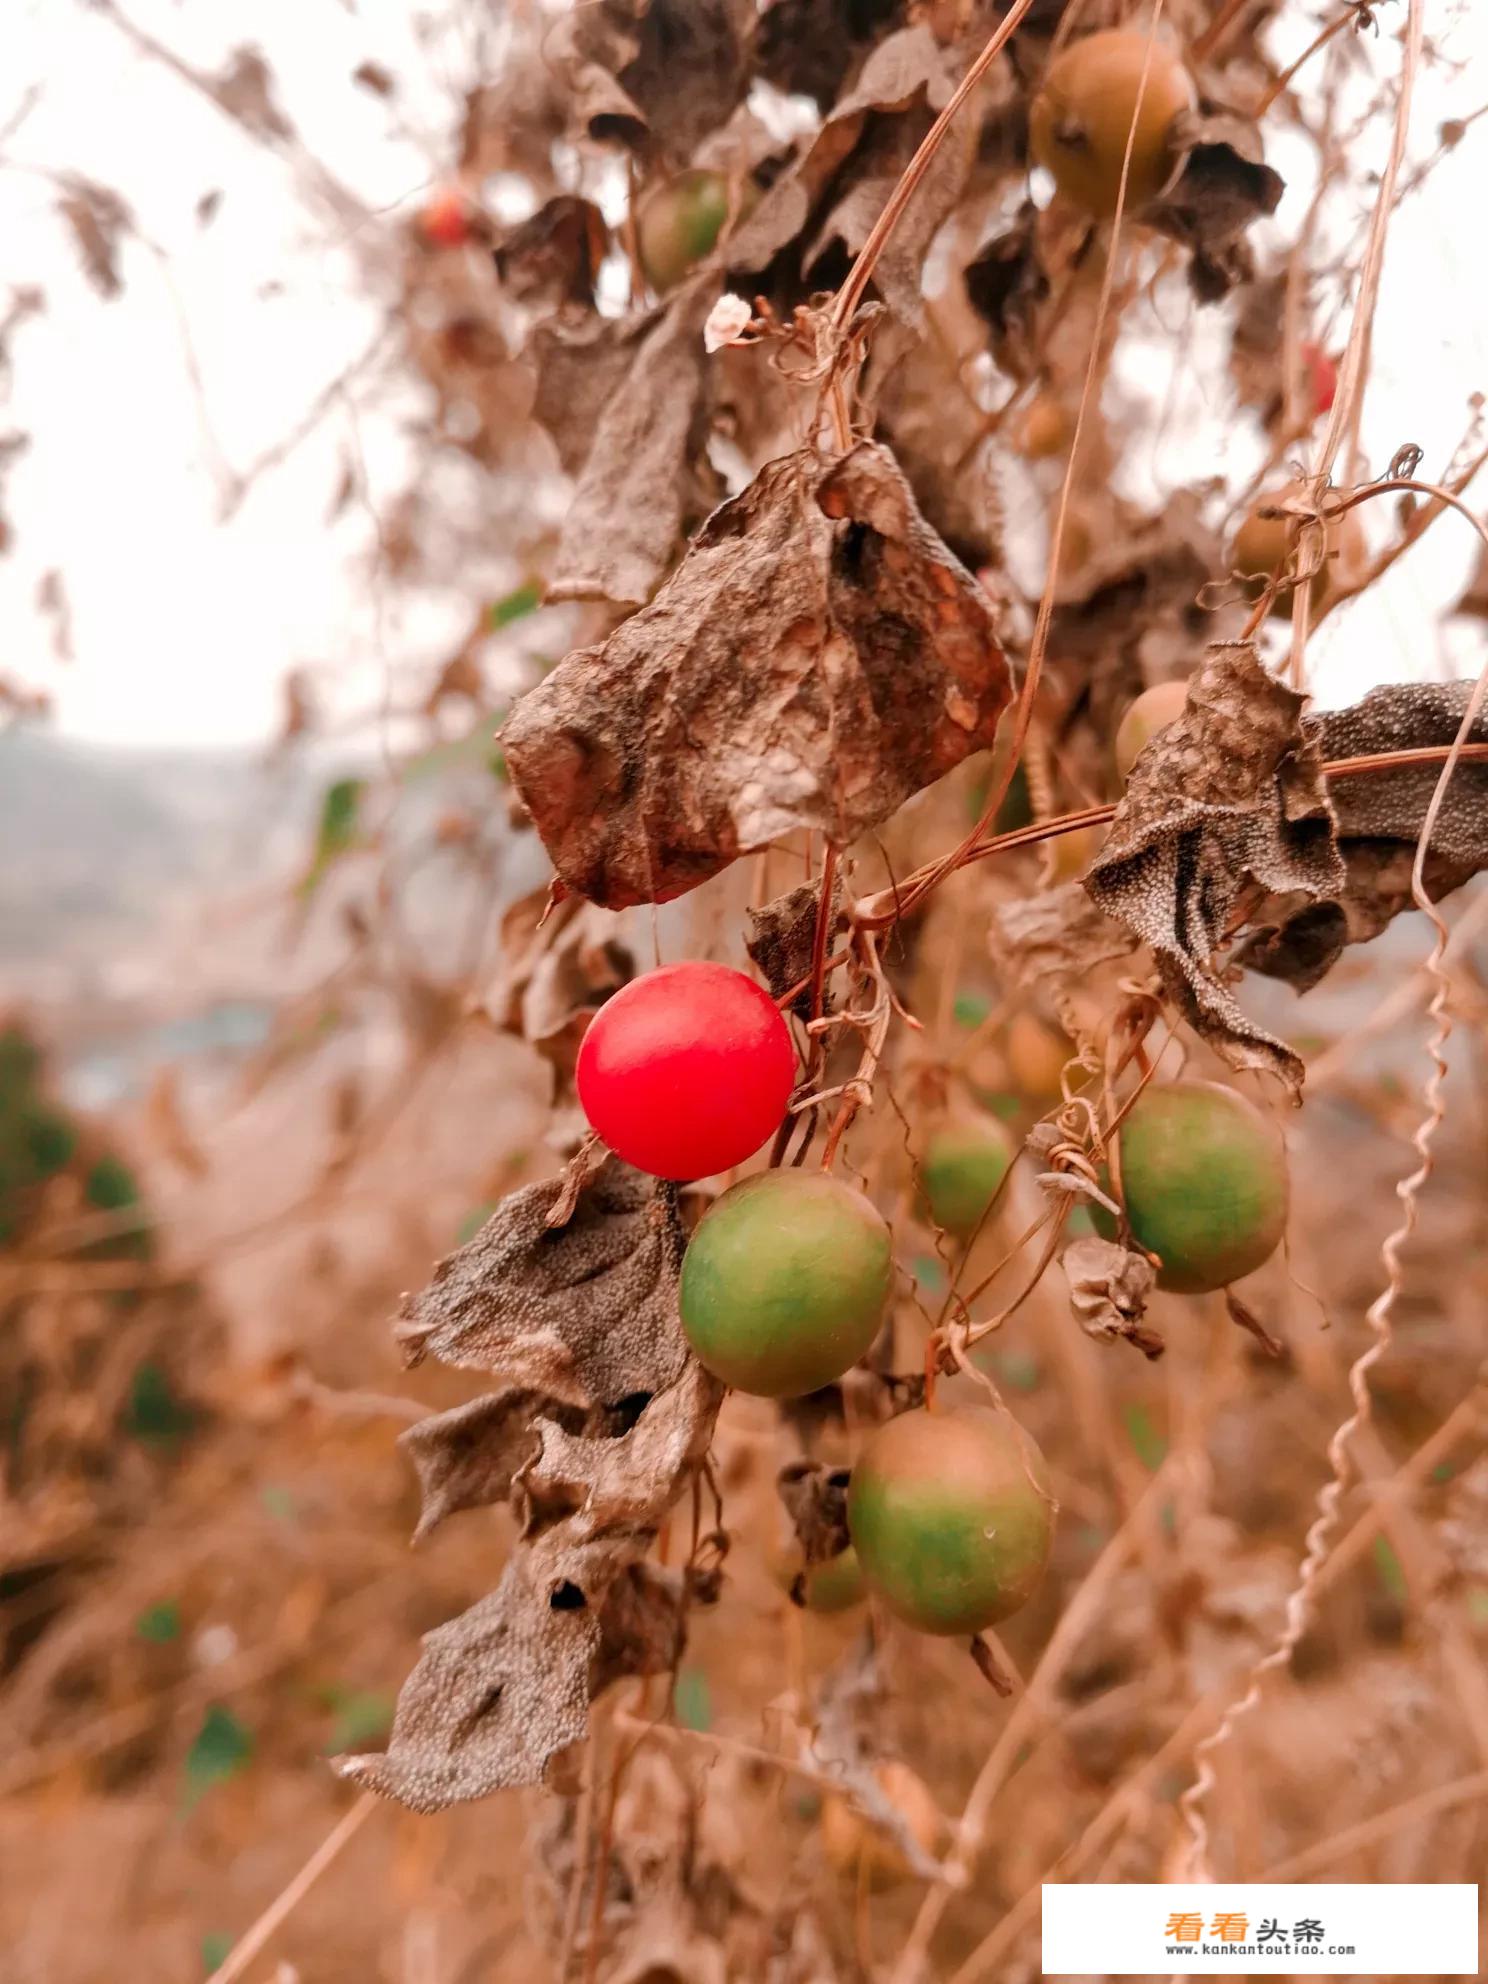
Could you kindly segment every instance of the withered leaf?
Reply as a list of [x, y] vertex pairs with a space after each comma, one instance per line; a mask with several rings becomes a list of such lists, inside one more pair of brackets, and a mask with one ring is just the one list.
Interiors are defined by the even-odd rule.
[[701, 140], [722, 124], [749, 89], [747, 49], [754, 16], [754, 0], [594, 0], [564, 16], [545, 45], [545, 57], [569, 80], [574, 118], [590, 138], [640, 148], [652, 143], [677, 159], [686, 159]]
[[1167, 990], [1191, 1024], [1232, 1067], [1271, 1070], [1296, 1094], [1305, 1070], [1290, 1048], [1247, 1019], [1212, 961], [1232, 934], [1236, 909], [1247, 886], [1319, 900], [1337, 896], [1344, 881], [1316, 740], [1304, 736], [1299, 722], [1304, 698], [1270, 676], [1250, 645], [1211, 647], [1192, 678], [1186, 710], [1139, 754], [1108, 838], [1084, 882], [1092, 901], [1152, 948]]
[[1009, 694], [1009, 674], [986, 595], [923, 520], [889, 451], [866, 441], [835, 461], [804, 449], [766, 466], [747, 489], [714, 512], [655, 601], [621, 625], [601, 647], [576, 651], [518, 704], [502, 735], [508, 766], [566, 887], [608, 907], [674, 898], [745, 853], [805, 826], [845, 846], [972, 752], [990, 745]]
[[547, 201], [532, 216], [507, 230], [493, 245], [493, 257], [500, 280], [510, 296], [530, 307], [544, 305], [556, 309], [564, 305], [592, 306], [599, 269], [609, 246], [609, 231], [599, 208], [586, 199], [564, 193]]
[[1086, 1333], [1098, 1340], [1131, 1342], [1151, 1360], [1160, 1356], [1164, 1348], [1163, 1337], [1142, 1327], [1146, 1304], [1155, 1282], [1155, 1269], [1146, 1256], [1095, 1236], [1081, 1236], [1069, 1242], [1060, 1261], [1068, 1282], [1072, 1311]]
[[847, 1524], [846, 1502], [850, 1471], [816, 1462], [800, 1461], [787, 1464], [777, 1475], [777, 1492], [793, 1524], [806, 1564], [812, 1565], [828, 1561], [846, 1549], [850, 1541]]
[[618, 325], [591, 318], [571, 326], [562, 316], [535, 330], [532, 348], [539, 369], [535, 416], [549, 429], [576, 483], [549, 578], [547, 596], [553, 600], [604, 598], [637, 605], [647, 600], [671, 563], [689, 513], [689, 466], [700, 453], [706, 359], [701, 333], [721, 287], [721, 274], [704, 272], [687, 283], [662, 306]]
[[[863, 245], [904, 165], [953, 89], [966, 58], [942, 46], [923, 23], [893, 32], [873, 49], [855, 82], [735, 232], [724, 253], [731, 270], [762, 273], [789, 244], [800, 243], [800, 279], [832, 280], [844, 272], [823, 259], [834, 242], [850, 257]], [[975, 144], [974, 127], [952, 131], [886, 247], [874, 277], [880, 296], [901, 316], [913, 322], [919, 315], [921, 267], [935, 233], [966, 181]]]
[[[690, 1584], [640, 1565], [663, 1516], [706, 1452], [723, 1389], [690, 1358], [679, 1379], [648, 1402], [631, 1428], [615, 1437], [581, 1437], [540, 1415], [528, 1422], [541, 1450], [511, 1473], [528, 1507], [528, 1539], [513, 1553], [497, 1591], [425, 1638], [423, 1655], [401, 1691], [387, 1754], [342, 1759], [342, 1773], [418, 1811], [432, 1811], [503, 1788], [541, 1782], [554, 1759], [586, 1733], [588, 1703], [621, 1675], [662, 1671], [681, 1654]], [[452, 1469], [444, 1487], [474, 1492], [484, 1487], [468, 1454], [461, 1471]], [[488, 1414], [487, 1427], [507, 1438], [513, 1419], [498, 1408]]]
[[[1441, 766], [1429, 764], [1332, 778], [1328, 784], [1344, 872], [1341, 886], [1327, 902], [1311, 903], [1305, 894], [1278, 892], [1251, 912], [1251, 932], [1236, 957], [1248, 968], [1307, 990], [1327, 973], [1347, 945], [1374, 938], [1396, 915], [1415, 907], [1410, 883], [1416, 845]], [[1355, 706], [1304, 718], [1303, 730], [1324, 761], [1335, 762], [1380, 752], [1450, 746], [1463, 720], [1473, 684], [1462, 682], [1390, 685], [1374, 690]], [[1488, 766], [1469, 760], [1456, 766], [1435, 826], [1422, 877], [1429, 897], [1437, 901], [1488, 866]], [[1469, 742], [1488, 743], [1488, 719], [1478, 718]]]
[[1133, 932], [1094, 907], [1081, 882], [1075, 881], [999, 904], [993, 912], [990, 949], [1010, 989], [1029, 987], [1044, 978], [1082, 980], [1098, 965], [1130, 953], [1138, 942]]
[[549, 1228], [547, 1218], [563, 1187], [559, 1178], [530, 1185], [506, 1197], [474, 1239], [439, 1264], [427, 1289], [405, 1300], [395, 1333], [410, 1366], [432, 1355], [451, 1365], [497, 1372], [507, 1380], [582, 1407], [660, 1390], [677, 1379], [687, 1356], [675, 1305], [682, 1246], [681, 1228], [671, 1198], [652, 1181], [614, 1159], [581, 1195], [571, 1221], [561, 1229]]
[[118, 258], [120, 241], [133, 227], [133, 218], [127, 203], [112, 189], [81, 178], [69, 177], [58, 207], [72, 231], [82, 258], [84, 270], [95, 289], [105, 298], [116, 298], [123, 290]]
[[906, 0], [765, 0], [759, 26], [756, 60], [760, 75], [786, 93], [811, 96], [823, 107], [833, 102], [865, 47], [879, 43], [890, 26], [899, 24], [907, 10]]
[[515, 1481], [537, 1456], [541, 1443], [532, 1422], [539, 1413], [575, 1412], [543, 1394], [526, 1388], [509, 1388], [421, 1420], [401, 1434], [399, 1442], [413, 1461], [421, 1492], [421, 1511], [412, 1541], [418, 1543], [448, 1516], [466, 1509], [492, 1505], [510, 1499]]
[[634, 975], [635, 959], [624, 939], [624, 925], [617, 917], [571, 896], [552, 904], [546, 885], [511, 903], [501, 919], [502, 966], [486, 1005], [496, 1025], [529, 1041], [552, 1064], [563, 1083], [571, 1080], [580, 1043], [589, 1022], [602, 1003]]
[[[804, 883], [757, 909], [749, 906], [747, 913], [752, 933], [746, 940], [746, 950], [763, 975], [773, 997], [778, 1001], [794, 986], [811, 976], [821, 900], [820, 884]], [[831, 936], [838, 925], [842, 892], [840, 871], [834, 878], [826, 955], [831, 953]], [[810, 1019], [810, 985], [797, 994], [791, 1009], [804, 1019]], [[825, 986], [822, 997], [822, 1011], [831, 1010]]]
[[1189, 148], [1176, 183], [1142, 218], [1150, 225], [1193, 250], [1190, 281], [1199, 302], [1216, 302], [1253, 276], [1253, 263], [1243, 232], [1256, 220], [1274, 212], [1286, 188], [1282, 177], [1264, 163], [1259, 132], [1251, 121], [1213, 104], [1206, 104], [1184, 135]]
[[293, 127], [274, 98], [272, 75], [262, 55], [251, 45], [234, 50], [227, 68], [210, 85], [211, 94], [226, 113], [258, 135], [283, 140], [294, 137]]
[[990, 240], [964, 269], [968, 299], [990, 329], [993, 352], [1001, 369], [1018, 379], [1028, 377], [1034, 368], [1034, 342], [1039, 313], [1050, 292], [1050, 281], [1039, 252], [1037, 209], [1027, 201], [1013, 224]]

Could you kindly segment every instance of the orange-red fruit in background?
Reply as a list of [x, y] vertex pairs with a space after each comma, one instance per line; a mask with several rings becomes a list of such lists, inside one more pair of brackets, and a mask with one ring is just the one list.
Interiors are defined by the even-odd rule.
[[1309, 341], [1302, 345], [1301, 356], [1311, 391], [1313, 419], [1320, 418], [1330, 412], [1335, 402], [1338, 377], [1337, 364], [1317, 343]]
[[462, 247], [471, 237], [470, 217], [467, 201], [458, 188], [446, 187], [436, 192], [422, 210], [419, 223], [425, 238], [433, 245], [450, 248]]

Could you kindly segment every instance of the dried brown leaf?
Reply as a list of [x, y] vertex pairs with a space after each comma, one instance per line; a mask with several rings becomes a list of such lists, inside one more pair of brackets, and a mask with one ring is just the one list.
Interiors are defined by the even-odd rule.
[[[940, 44], [927, 26], [919, 24], [893, 32], [873, 49], [856, 80], [735, 232], [724, 253], [731, 270], [762, 273], [789, 244], [800, 243], [795, 289], [813, 277], [830, 282], [846, 269], [826, 260], [829, 248], [849, 258], [858, 252], [918, 144], [953, 91], [967, 57]], [[879, 295], [904, 321], [918, 321], [922, 264], [935, 234], [966, 183], [975, 149], [975, 127], [969, 123], [951, 130], [886, 246], [873, 276]]]
[[[650, 1399], [631, 1427], [615, 1437], [582, 1436], [528, 1408], [510, 1395], [465, 1409], [470, 1445], [442, 1435], [424, 1441], [425, 1507], [421, 1533], [451, 1509], [489, 1500], [501, 1481], [520, 1490], [527, 1513], [527, 1538], [513, 1555], [495, 1593], [425, 1638], [423, 1655], [402, 1689], [386, 1755], [341, 1760], [342, 1773], [418, 1811], [432, 1811], [503, 1788], [542, 1782], [555, 1758], [586, 1733], [588, 1705], [612, 1680], [666, 1670], [679, 1658], [685, 1634], [685, 1608], [696, 1584], [641, 1564], [666, 1512], [707, 1451], [723, 1388], [689, 1358], [677, 1381]], [[489, 1453], [479, 1449], [482, 1432], [495, 1440]]]
[[1297, 1093], [1304, 1073], [1300, 1059], [1282, 1043], [1247, 1019], [1213, 961], [1231, 935], [1243, 891], [1253, 886], [1319, 900], [1337, 896], [1344, 882], [1316, 739], [1305, 738], [1299, 722], [1304, 699], [1268, 674], [1252, 647], [1238, 644], [1210, 648], [1190, 684], [1187, 708], [1138, 757], [1106, 843], [1084, 881], [1093, 902], [1152, 948], [1167, 989], [1189, 1022], [1232, 1067], [1269, 1070]]
[[272, 74], [259, 50], [245, 45], [233, 51], [228, 67], [210, 85], [211, 93], [221, 108], [230, 116], [258, 135], [284, 140], [294, 137], [293, 126], [274, 99]]
[[1016, 379], [1026, 378], [1034, 372], [1036, 335], [1040, 312], [1050, 293], [1051, 284], [1040, 254], [1038, 209], [1026, 202], [1015, 221], [986, 244], [964, 270], [968, 298], [991, 332], [992, 351], [1000, 368]]
[[421, 1492], [421, 1511], [412, 1541], [419, 1543], [447, 1516], [469, 1508], [487, 1506], [510, 1499], [515, 1481], [538, 1455], [541, 1443], [532, 1423], [540, 1413], [576, 1412], [544, 1394], [523, 1388], [510, 1388], [420, 1420], [401, 1435], [399, 1442], [413, 1461]]
[[557, 1071], [561, 1086], [571, 1082], [578, 1049], [590, 1021], [603, 1002], [634, 975], [635, 959], [624, 939], [624, 925], [614, 915], [570, 896], [555, 904], [546, 885], [509, 905], [501, 921], [502, 969], [487, 998], [487, 1009], [498, 1026], [529, 1041]]
[[753, 0], [595, 0], [563, 17], [545, 44], [545, 57], [569, 84], [573, 119], [589, 138], [639, 148], [655, 147], [679, 161], [688, 158], [699, 142], [723, 123], [749, 90], [748, 46], [754, 15]]
[[1027, 896], [1014, 898], [997, 906], [993, 913], [990, 949], [1010, 989], [1028, 987], [1045, 978], [1077, 980], [1087, 977], [1096, 966], [1129, 954], [1136, 946], [1135, 934], [1094, 907], [1081, 882], [1073, 881]]
[[72, 231], [81, 254], [84, 270], [96, 290], [106, 299], [120, 295], [122, 288], [118, 257], [121, 238], [133, 229], [133, 216], [127, 203], [112, 189], [81, 178], [69, 177], [58, 207]]
[[1285, 181], [1264, 163], [1259, 131], [1248, 119], [1209, 103], [1184, 135], [1189, 147], [1178, 180], [1157, 205], [1143, 213], [1144, 221], [1194, 251], [1189, 278], [1199, 302], [1216, 302], [1254, 275], [1253, 261], [1243, 233], [1253, 222], [1274, 212], [1285, 190]]
[[[819, 883], [805, 883], [757, 909], [751, 906], [747, 911], [752, 934], [746, 939], [746, 951], [760, 971], [777, 1003], [794, 986], [811, 976], [821, 897]], [[840, 871], [835, 878], [827, 950], [830, 955], [832, 934], [840, 925], [842, 886]], [[809, 983], [794, 999], [792, 1009], [803, 1019], [810, 1019], [811, 993]], [[830, 1000], [823, 989], [821, 1010], [830, 1011]]]
[[847, 76], [862, 59], [864, 51], [882, 40], [886, 31], [899, 25], [908, 9], [906, 0], [764, 0], [755, 59], [761, 76], [786, 93], [811, 96], [824, 108], [836, 99]]
[[1155, 1269], [1146, 1256], [1095, 1236], [1082, 1236], [1070, 1242], [1060, 1260], [1069, 1285], [1071, 1308], [1085, 1333], [1100, 1341], [1129, 1340], [1151, 1360], [1160, 1356], [1164, 1348], [1163, 1337], [1142, 1327], [1147, 1301], [1155, 1282]]
[[816, 1462], [800, 1461], [786, 1465], [777, 1475], [777, 1492], [790, 1518], [807, 1565], [829, 1561], [847, 1548], [850, 1541], [847, 1525], [846, 1502], [850, 1471]]
[[619, 323], [595, 318], [560, 316], [535, 329], [529, 348], [537, 367], [536, 417], [553, 436], [566, 469], [577, 478], [547, 586], [549, 599], [606, 598], [633, 605], [647, 601], [672, 561], [694, 502], [693, 463], [701, 458], [706, 366], [702, 330], [719, 292], [721, 275], [705, 272], [694, 278], [660, 307]]
[[600, 209], [591, 201], [564, 193], [547, 201], [534, 215], [506, 231], [493, 245], [493, 257], [499, 278], [510, 296], [530, 307], [559, 308], [567, 304], [591, 309], [600, 266], [609, 248], [609, 231]]
[[541, 1181], [507, 1196], [472, 1241], [439, 1263], [429, 1287], [405, 1302], [395, 1332], [409, 1366], [431, 1354], [448, 1364], [497, 1372], [506, 1380], [581, 1407], [623, 1400], [676, 1382], [687, 1355], [675, 1305], [683, 1235], [669, 1194], [614, 1159], [580, 1197], [571, 1222], [556, 1231], [546, 1221], [564, 1186], [561, 1179]]
[[623, 623], [602, 647], [574, 652], [517, 706], [502, 735], [508, 765], [566, 887], [610, 908], [677, 896], [748, 851], [806, 826], [845, 846], [992, 738], [1009, 694], [1009, 676], [986, 596], [920, 517], [907, 484], [886, 449], [864, 442], [836, 461], [805, 449], [768, 465], [745, 491], [714, 512], [653, 604]]
[[[1251, 933], [1236, 956], [1246, 967], [1306, 990], [1324, 977], [1346, 946], [1376, 937], [1395, 916], [1414, 907], [1411, 879], [1415, 848], [1440, 771], [1439, 763], [1333, 778], [1328, 787], [1343, 867], [1342, 885], [1324, 902], [1310, 902], [1304, 893], [1280, 891], [1251, 911]], [[1339, 761], [1380, 752], [1450, 746], [1461, 724], [1473, 684], [1463, 682], [1390, 685], [1376, 689], [1355, 706], [1304, 718], [1303, 731], [1324, 761]], [[1469, 761], [1456, 767], [1436, 824], [1424, 868], [1425, 886], [1435, 901], [1488, 867], [1488, 766]], [[1469, 742], [1488, 743], [1488, 720], [1479, 719]]]

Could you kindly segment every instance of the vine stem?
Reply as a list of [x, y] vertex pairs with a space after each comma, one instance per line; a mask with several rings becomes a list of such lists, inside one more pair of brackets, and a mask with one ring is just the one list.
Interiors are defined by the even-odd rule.
[[379, 1802], [374, 1792], [364, 1791], [314, 1853], [232, 1948], [221, 1965], [212, 1972], [207, 1984], [236, 1984], [287, 1918], [357, 1834]]
[[[1330, 1549], [1353, 1464], [1351, 1446], [1370, 1418], [1369, 1374], [1392, 1348], [1392, 1313], [1403, 1286], [1402, 1252], [1416, 1230], [1420, 1193], [1433, 1172], [1433, 1140], [1445, 1116], [1446, 1045], [1451, 1034], [1450, 978], [1444, 966], [1451, 933], [1425, 888], [1424, 864], [1449, 785], [1488, 695], [1488, 666], [1486, 662], [1476, 681], [1432, 793], [1417, 840], [1411, 872], [1411, 894], [1417, 908], [1430, 919], [1435, 935], [1425, 968], [1433, 989], [1427, 1013], [1432, 1024], [1426, 1050], [1432, 1065], [1424, 1087], [1425, 1112], [1411, 1140], [1420, 1162], [1395, 1188], [1402, 1215], [1379, 1249], [1385, 1284], [1365, 1315], [1371, 1339], [1347, 1372], [1352, 1409], [1328, 1443], [1330, 1478], [1320, 1490], [1297, 1581], [1288, 1599], [1283, 1630], [1276, 1643], [1251, 1669], [1243, 1696], [1231, 1706], [1218, 1727], [1195, 1748], [1196, 1777], [1180, 1799], [1179, 1810], [1190, 1835], [1191, 1878], [1212, 1880], [1204, 1805], [1215, 1781], [1214, 1756], [1231, 1738], [1238, 1723], [1258, 1705], [1267, 1675], [1288, 1664], [1309, 1622], [1315, 1581]], [[1488, 551], [1488, 529], [1457, 499], [1436, 490], [1470, 522]]]

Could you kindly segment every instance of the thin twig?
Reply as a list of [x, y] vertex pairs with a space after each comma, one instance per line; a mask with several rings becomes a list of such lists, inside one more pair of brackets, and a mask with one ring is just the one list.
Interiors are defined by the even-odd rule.
[[220, 1966], [210, 1973], [208, 1984], [235, 1984], [285, 1921], [360, 1830], [380, 1802], [374, 1792], [363, 1792], [312, 1856], [234, 1946]]

